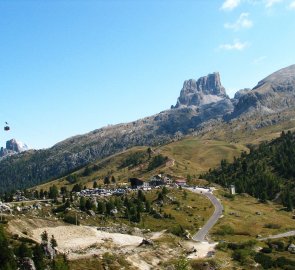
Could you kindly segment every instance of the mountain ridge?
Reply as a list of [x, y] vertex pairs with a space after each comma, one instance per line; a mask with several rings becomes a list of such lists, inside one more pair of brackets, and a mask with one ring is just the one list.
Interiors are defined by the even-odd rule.
[[[64, 175], [97, 159], [101, 159], [134, 146], [153, 146], [160, 145], [193, 133], [205, 126], [210, 126], [217, 122], [227, 122], [244, 117], [252, 117], [256, 115], [263, 115], [277, 113], [286, 109], [295, 108], [295, 65], [278, 71], [263, 79], [264, 83], [256, 86], [251, 90], [242, 91], [233, 100], [226, 95], [225, 89], [221, 84], [219, 72], [202, 77], [198, 80], [189, 80], [185, 81], [179, 97], [176, 106], [156, 114], [128, 123], [104, 127], [82, 135], [74, 136], [64, 140], [45, 150], [36, 150], [22, 153], [16, 156], [7, 158], [0, 163], [0, 182], [2, 186], [16, 188], [20, 182], [27, 187], [26, 183], [34, 181], [41, 183]], [[276, 77], [283, 78], [277, 87], [273, 82]], [[18, 168], [12, 173], [9, 168]], [[285, 105], [288, 100], [289, 107]], [[291, 88], [287, 85], [291, 82]], [[269, 89], [265, 89], [268, 84]], [[277, 88], [281, 91], [278, 93]]]

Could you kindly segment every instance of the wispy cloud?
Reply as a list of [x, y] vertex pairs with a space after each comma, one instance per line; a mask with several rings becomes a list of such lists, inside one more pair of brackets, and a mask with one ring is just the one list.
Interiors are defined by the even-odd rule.
[[222, 5], [221, 8], [223, 10], [229, 11], [234, 9], [240, 4], [241, 0], [225, 0]]
[[262, 63], [267, 57], [266, 56], [262, 56], [260, 57], [259, 57], [253, 60], [253, 64], [257, 65], [258, 64]]
[[266, 8], [270, 8], [274, 5], [283, 1], [284, 0], [265, 0], [265, 6]]
[[234, 29], [232, 30], [237, 31], [243, 28], [251, 28], [253, 26], [253, 22], [249, 19], [249, 13], [241, 13], [241, 14], [237, 20], [236, 22], [232, 23], [226, 23], [225, 22], [224, 27], [228, 29]]
[[289, 7], [290, 9], [294, 9], [295, 11], [295, 1], [294, 1], [290, 3]]
[[247, 42], [241, 42], [238, 40], [234, 40], [234, 42], [232, 43], [221, 44], [219, 47], [220, 50], [224, 50], [231, 51], [233, 50], [242, 51], [249, 46], [249, 43]]

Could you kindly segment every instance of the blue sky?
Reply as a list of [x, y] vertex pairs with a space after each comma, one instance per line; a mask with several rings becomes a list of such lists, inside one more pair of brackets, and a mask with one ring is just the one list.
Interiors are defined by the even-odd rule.
[[214, 0], [176, 1], [170, 0], [130, 1], [126, 0], [90, 1], [85, 0], [53, 1], [0, 0], [0, 91], [1, 95], [0, 122], [9, 121], [12, 131], [6, 134], [2, 129], [0, 137], [0, 145], [4, 145], [6, 140], [13, 138], [23, 141], [33, 148], [42, 148], [49, 147], [68, 137], [87, 132], [106, 125], [131, 121], [160, 112], [175, 104], [184, 80], [203, 76], [216, 71], [220, 71], [222, 83], [231, 97], [240, 88], [254, 87], [259, 80], [279, 69], [295, 63], [295, 0], [230, 0], [222, 1]]

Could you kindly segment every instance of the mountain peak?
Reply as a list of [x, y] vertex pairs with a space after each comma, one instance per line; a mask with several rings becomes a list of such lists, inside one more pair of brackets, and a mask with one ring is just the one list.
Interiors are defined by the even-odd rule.
[[291, 66], [286, 67], [279, 70], [273, 73], [262, 80], [258, 82], [257, 86], [254, 87], [253, 90], [260, 88], [264, 86], [268, 87], [277, 88], [276, 90], [279, 91], [288, 91], [293, 90], [294, 92], [295, 88], [294, 86], [295, 84], [295, 65], [291, 65]]
[[6, 148], [3, 148], [3, 146], [0, 150], [0, 158], [2, 157], [9, 156], [20, 153], [29, 149], [27, 145], [21, 142], [16, 140], [17, 139], [11, 139], [6, 142]]
[[187, 80], [184, 82], [183, 87], [180, 93], [180, 96], [177, 101], [176, 108], [184, 106], [200, 106], [212, 103], [217, 102], [227, 97], [225, 89], [222, 85], [220, 80], [220, 76], [218, 72], [213, 73], [208, 75], [200, 78], [197, 81], [193, 79]]

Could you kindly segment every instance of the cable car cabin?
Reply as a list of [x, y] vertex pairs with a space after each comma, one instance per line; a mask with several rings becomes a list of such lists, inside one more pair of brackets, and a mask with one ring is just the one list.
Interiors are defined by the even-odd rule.
[[9, 126], [5, 126], [4, 129], [5, 131], [9, 131], [10, 129], [10, 127]]

